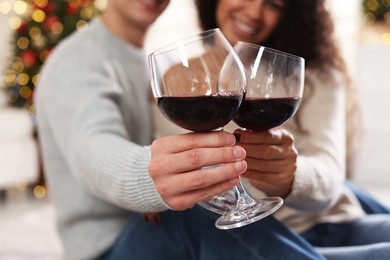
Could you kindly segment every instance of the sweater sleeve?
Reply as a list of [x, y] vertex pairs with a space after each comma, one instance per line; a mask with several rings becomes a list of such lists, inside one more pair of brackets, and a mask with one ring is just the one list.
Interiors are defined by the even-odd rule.
[[315, 212], [324, 210], [334, 205], [337, 200], [342, 189], [343, 181], [345, 177], [345, 100], [345, 84], [343, 78], [339, 72], [331, 72], [328, 76], [322, 75], [314, 71], [308, 71], [306, 75], [305, 91], [308, 96], [304, 96], [303, 102], [299, 110], [299, 119], [305, 133], [297, 131], [293, 126], [292, 131], [295, 136], [295, 142], [298, 152], [297, 169], [294, 180], [292, 192], [285, 200], [286, 205], [299, 210]]
[[[166, 204], [156, 190], [148, 171], [151, 153], [148, 144], [142, 145], [131, 138], [128, 127], [138, 120], [132, 116], [138, 114], [139, 117], [146, 117], [145, 111], [137, 111], [137, 97], [128, 95], [124, 89], [110, 74], [103, 65], [110, 65], [108, 60], [103, 60], [96, 64], [90, 65], [92, 58], [84, 62], [75, 55], [71, 55], [60, 60], [53, 60], [44, 72], [40, 85], [42, 107], [49, 123], [56, 145], [75, 179], [87, 190], [99, 198], [126, 209], [134, 211], [162, 211], [168, 208]], [[126, 86], [126, 88], [143, 88], [148, 86]], [[136, 68], [133, 75], [140, 76]], [[137, 130], [142, 133], [142, 128]]]

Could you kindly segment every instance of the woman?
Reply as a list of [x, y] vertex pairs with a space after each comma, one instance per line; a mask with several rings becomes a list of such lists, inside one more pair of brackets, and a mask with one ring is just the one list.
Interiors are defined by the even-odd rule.
[[[344, 186], [344, 178], [352, 170], [353, 160], [360, 129], [360, 112], [356, 97], [356, 92], [348, 76], [345, 64], [332, 37], [333, 23], [323, 0], [196, 0], [201, 27], [205, 30], [218, 26], [233, 45], [239, 40], [254, 43], [288, 52], [305, 58], [306, 66], [305, 91], [302, 103], [295, 117], [287, 122], [282, 128], [259, 133], [236, 130], [241, 137], [239, 144], [246, 149], [248, 169], [244, 176], [250, 181], [250, 190], [259, 196], [263, 194], [282, 196], [285, 200], [285, 207], [275, 214], [277, 218], [304, 237], [313, 245], [319, 247], [338, 247], [338, 250], [326, 250], [327, 257], [351, 257], [355, 259], [378, 256], [390, 248], [390, 215], [366, 216], [354, 194]], [[385, 231], [376, 236], [375, 231], [379, 229]]]
[[[292, 1], [272, 0], [274, 1], [262, 1], [261, 5], [255, 1], [249, 1], [251, 8], [249, 13], [242, 9], [240, 1], [232, 1], [233, 11], [225, 12], [224, 8], [217, 8], [219, 1], [196, 1], [202, 29], [209, 29], [219, 26], [233, 45], [239, 40], [259, 44], [298, 55], [305, 58], [308, 70], [316, 69], [322, 72], [335, 69], [345, 82], [347, 95], [346, 104], [346, 175], [349, 179], [353, 173], [355, 156], [359, 146], [359, 139], [362, 127], [360, 107], [356, 97], [357, 90], [350, 80], [345, 64], [338, 52], [337, 47], [332, 37], [333, 27], [333, 22], [323, 3], [316, 1], [307, 3]], [[377, 201], [348, 181], [346, 185], [355, 193], [366, 213], [370, 214], [377, 213], [390, 213], [390, 209]], [[306, 88], [306, 96], [310, 96], [311, 89], [309, 84]], [[325, 74], [322, 76], [329, 77]]]

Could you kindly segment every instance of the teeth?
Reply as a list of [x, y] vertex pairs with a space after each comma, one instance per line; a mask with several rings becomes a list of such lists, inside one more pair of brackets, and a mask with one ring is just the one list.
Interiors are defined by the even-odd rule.
[[247, 33], [254, 33], [255, 29], [251, 27], [246, 24], [239, 21], [236, 21], [236, 23], [237, 27], [238, 27], [242, 30]]

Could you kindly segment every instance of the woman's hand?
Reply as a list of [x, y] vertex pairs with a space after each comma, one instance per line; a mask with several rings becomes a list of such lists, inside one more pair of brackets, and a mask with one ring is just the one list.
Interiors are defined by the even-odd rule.
[[191, 133], [164, 137], [156, 140], [152, 144], [152, 154], [151, 161], [149, 165], [149, 172], [155, 183], [156, 189], [165, 201], [172, 209], [179, 210], [184, 210], [192, 207], [199, 202], [233, 188], [239, 181], [239, 176], [247, 170], [247, 165], [244, 160], [246, 155], [245, 151], [242, 147], [234, 145], [236, 141], [233, 134], [221, 131], [217, 131], [206, 133]]
[[262, 132], [255, 132], [240, 130], [235, 131], [235, 134], [240, 136], [239, 144], [245, 149], [247, 154], [246, 161], [248, 165], [247, 172], [242, 176], [249, 179], [251, 184], [264, 192], [270, 196], [278, 196], [285, 197], [291, 192], [295, 173], [297, 166], [297, 158], [298, 154], [294, 146], [294, 138], [287, 130], [280, 128], [276, 128]]

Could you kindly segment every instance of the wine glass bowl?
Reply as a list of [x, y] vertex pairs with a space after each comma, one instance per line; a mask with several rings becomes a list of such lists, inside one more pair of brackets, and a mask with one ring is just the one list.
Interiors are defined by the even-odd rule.
[[164, 116], [173, 123], [183, 128], [191, 131], [202, 132], [221, 129], [233, 118], [241, 104], [245, 94], [246, 80], [245, 70], [233, 48], [223, 35], [218, 29], [212, 29], [183, 39], [155, 51], [148, 56], [152, 90], [159, 109]]
[[281, 125], [295, 114], [299, 106], [303, 92], [304, 74], [304, 59], [294, 55], [269, 48], [249, 43], [239, 41], [235, 46], [237, 52], [247, 71], [248, 79], [246, 98], [239, 111], [233, 120], [236, 124], [243, 128], [255, 131], [264, 131], [275, 127]]

